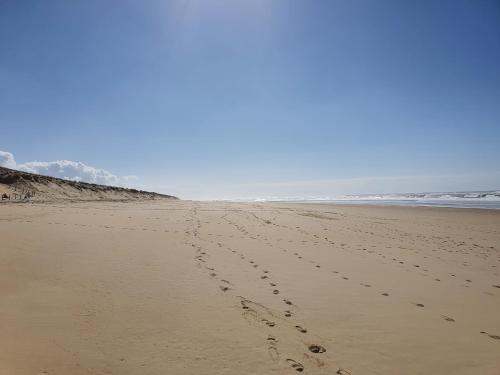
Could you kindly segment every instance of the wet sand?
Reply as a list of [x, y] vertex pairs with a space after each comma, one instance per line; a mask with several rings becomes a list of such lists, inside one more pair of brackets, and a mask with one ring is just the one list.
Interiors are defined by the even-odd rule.
[[491, 210], [304, 204], [254, 204], [171, 201], [124, 203], [0, 204], [0, 375], [65, 374], [291, 374], [299, 372], [310, 374], [500, 374], [500, 211]]

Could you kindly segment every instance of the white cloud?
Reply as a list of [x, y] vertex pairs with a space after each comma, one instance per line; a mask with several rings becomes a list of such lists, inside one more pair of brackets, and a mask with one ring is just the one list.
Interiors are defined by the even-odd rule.
[[121, 186], [126, 186], [138, 180], [138, 176], [130, 175], [121, 177], [103, 169], [93, 167], [80, 162], [66, 160], [50, 161], [52, 162], [35, 161], [19, 164], [16, 163], [13, 155], [8, 152], [0, 151], [0, 165], [5, 167], [27, 172], [55, 177], [69, 180], [86, 182], [99, 184]]
[[9, 152], [1, 151], [0, 149], [0, 166], [8, 168], [15, 169], [16, 167], [16, 163], [13, 154]]

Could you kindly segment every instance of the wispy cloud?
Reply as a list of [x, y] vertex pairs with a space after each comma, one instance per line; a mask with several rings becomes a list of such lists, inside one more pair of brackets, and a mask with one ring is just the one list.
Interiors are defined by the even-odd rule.
[[17, 164], [12, 153], [4, 151], [0, 151], [0, 166], [27, 172], [55, 177], [69, 180], [86, 182], [99, 184], [121, 186], [128, 186], [138, 180], [138, 177], [134, 175], [120, 176], [114, 174], [106, 170], [87, 165], [85, 163], [66, 160], [48, 161], [35, 161], [19, 164]]

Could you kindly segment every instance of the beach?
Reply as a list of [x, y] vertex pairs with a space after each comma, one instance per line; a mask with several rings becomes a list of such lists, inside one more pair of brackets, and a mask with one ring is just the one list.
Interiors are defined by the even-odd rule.
[[500, 210], [416, 207], [282, 203], [245, 203], [158, 200], [129, 202], [87, 202], [7, 203], [0, 205], [0, 375], [113, 374], [292, 374], [298, 372], [309, 374], [469, 374], [495, 375], [500, 374]]

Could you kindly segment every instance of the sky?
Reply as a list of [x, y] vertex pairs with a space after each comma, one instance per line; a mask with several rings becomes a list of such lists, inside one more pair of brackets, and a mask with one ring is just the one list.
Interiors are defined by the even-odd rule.
[[0, 165], [74, 179], [126, 185], [172, 194], [187, 199], [222, 199], [276, 197], [335, 196], [341, 194], [482, 190], [500, 189], [500, 2], [496, 0], [389, 1], [287, 0], [167, 0], [0, 1]]

